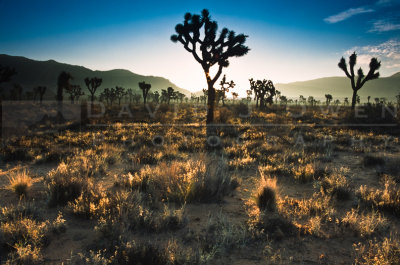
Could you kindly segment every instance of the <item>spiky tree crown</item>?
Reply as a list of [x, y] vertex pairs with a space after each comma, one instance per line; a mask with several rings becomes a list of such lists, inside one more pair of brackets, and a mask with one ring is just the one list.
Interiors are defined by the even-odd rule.
[[[204, 69], [208, 69], [214, 65], [218, 65], [221, 67], [227, 67], [229, 64], [228, 57], [237, 57], [245, 55], [249, 51], [248, 47], [244, 45], [247, 36], [243, 34], [236, 35], [236, 33], [225, 28], [224, 27], [217, 38], [218, 22], [211, 20], [208, 9], [204, 9], [200, 15], [186, 13], [184, 17], [184, 23], [176, 25], [175, 30], [177, 34], [171, 36], [171, 41], [182, 43], [187, 51], [193, 54], [194, 58], [202, 65]], [[203, 34], [201, 31], [203, 27]]]
[[371, 58], [371, 60], [369, 66], [369, 70], [366, 76], [365, 75], [362, 69], [363, 68], [359, 68], [357, 72], [357, 80], [355, 80], [356, 77], [354, 72], [354, 68], [356, 64], [357, 60], [357, 55], [354, 51], [353, 54], [350, 55], [349, 59], [350, 73], [348, 70], [347, 64], [345, 59], [342, 57], [338, 63], [338, 67], [343, 70], [347, 77], [351, 79], [352, 87], [355, 91], [359, 90], [367, 81], [379, 78], [380, 75], [379, 72], [374, 72], [380, 69], [381, 63], [377, 58]]

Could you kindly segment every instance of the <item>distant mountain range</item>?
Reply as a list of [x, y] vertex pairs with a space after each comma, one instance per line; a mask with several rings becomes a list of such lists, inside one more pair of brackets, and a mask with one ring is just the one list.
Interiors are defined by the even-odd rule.
[[[300, 94], [305, 97], [312, 96], [317, 99], [325, 99], [325, 94], [331, 94], [334, 99], [338, 97], [341, 101], [347, 96], [350, 100], [352, 96], [352, 91], [349, 77], [342, 76], [344, 77], [329, 77], [306, 81], [289, 83], [287, 84], [275, 84], [276, 88], [284, 95], [290, 98], [298, 98]], [[357, 92], [363, 102], [367, 101], [367, 97], [371, 95], [371, 101], [378, 97], [378, 98], [385, 97], [387, 100], [392, 101], [396, 99], [396, 95], [400, 95], [400, 72], [388, 77], [384, 77], [366, 82], [364, 86]]]
[[[61, 71], [68, 71], [73, 77], [72, 84], [79, 84], [86, 91], [84, 80], [87, 77], [98, 77], [103, 79], [103, 83], [98, 90], [99, 94], [104, 88], [111, 87], [120, 86], [134, 89], [136, 93], [142, 94], [138, 86], [138, 82], [144, 81], [152, 85], [151, 91], [159, 91], [170, 86], [190, 97], [191, 92], [177, 86], [168, 80], [162, 77], [148, 76], [139, 75], [123, 69], [118, 69], [107, 71], [94, 71], [84, 67], [61, 63], [52, 60], [44, 61], [37, 61], [22, 57], [0, 54], [0, 65], [14, 68], [17, 73], [9, 83], [1, 84], [2, 87], [9, 88], [15, 83], [20, 84], [24, 89], [24, 91], [30, 91], [36, 86], [43, 85], [48, 87], [49, 92], [46, 92], [45, 98], [50, 99], [54, 99], [57, 83], [57, 78]], [[330, 94], [335, 98], [342, 100], [346, 97], [351, 98], [352, 93], [350, 81], [346, 76], [340, 77], [327, 77], [307, 81], [295, 82], [284, 84], [281, 83], [275, 84], [276, 88], [289, 98], [298, 98], [300, 94], [305, 97], [312, 96], [317, 99], [325, 100], [325, 94]], [[376, 80], [369, 81], [362, 87], [358, 93], [362, 101], [367, 101], [367, 97], [370, 96], [372, 101], [377, 97], [383, 97], [393, 101], [400, 92], [400, 72], [388, 77], [382, 77]], [[194, 94], [203, 95], [201, 91]]]
[[151, 91], [160, 91], [169, 87], [172, 87], [176, 90], [189, 96], [190, 92], [177, 86], [168, 80], [162, 77], [138, 75], [127, 70], [118, 69], [107, 71], [94, 71], [84, 67], [61, 63], [53, 60], [43, 61], [32, 60], [24, 57], [12, 56], [0, 54], [0, 65], [14, 68], [18, 74], [13, 76], [10, 82], [0, 85], [5, 88], [10, 88], [15, 83], [21, 85], [25, 91], [31, 91], [36, 86], [46, 86], [49, 92], [46, 91], [45, 98], [50, 99], [54, 99], [55, 92], [57, 88], [57, 79], [59, 74], [63, 71], [69, 72], [73, 76], [73, 80], [69, 83], [79, 85], [85, 90], [85, 95], [89, 95], [84, 82], [85, 77], [98, 77], [103, 79], [103, 83], [98, 89], [97, 93], [101, 93], [105, 88], [109, 87], [121, 86], [125, 88], [131, 88], [135, 90], [135, 93], [142, 94], [138, 86], [138, 82], [144, 81], [152, 85]]

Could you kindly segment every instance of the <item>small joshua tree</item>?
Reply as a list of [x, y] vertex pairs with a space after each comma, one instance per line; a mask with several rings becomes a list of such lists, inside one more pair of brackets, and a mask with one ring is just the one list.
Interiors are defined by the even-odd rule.
[[38, 96], [39, 98], [40, 105], [42, 103], [43, 97], [47, 89], [47, 87], [45, 86], [38, 86], [33, 89], [34, 95], [34, 100], [35, 102]]
[[120, 106], [121, 101], [123, 97], [127, 95], [127, 91], [126, 93], [125, 88], [117, 86], [116, 85], [115, 92], [116, 97], [118, 100], [118, 105]]
[[10, 81], [12, 76], [16, 74], [16, 73], [15, 69], [8, 67], [4, 67], [0, 65], [0, 84], [4, 82], [6, 82]]
[[326, 105], [329, 106], [331, 101], [332, 101], [333, 98], [331, 94], [325, 94], [326, 101]]
[[143, 97], [144, 106], [146, 104], [147, 96], [151, 87], [151, 84], [147, 84], [143, 81], [144, 82], [139, 82], [139, 87], [142, 91]]
[[73, 78], [72, 77], [71, 74], [64, 71], [63, 71], [59, 74], [57, 84], [57, 94], [56, 98], [58, 102], [59, 106], [61, 106], [63, 99], [63, 90], [68, 88], [70, 85], [69, 81]]
[[265, 108], [266, 104], [267, 104], [271, 105], [273, 102], [273, 98], [276, 94], [277, 91], [274, 86], [272, 81], [264, 79], [265, 80], [258, 80], [256, 81], [251, 78], [252, 79], [249, 79], [251, 91], [252, 89], [255, 93], [256, 101], [256, 108], [258, 105], [258, 101], [260, 101], [260, 107], [261, 109]]
[[[192, 54], [196, 61], [201, 64], [205, 75], [208, 87], [208, 100], [206, 124], [212, 124], [214, 120], [214, 106], [216, 93], [214, 85], [222, 73], [223, 68], [229, 66], [229, 58], [242, 56], [248, 53], [249, 49], [245, 44], [247, 36], [243, 34], [236, 35], [234, 31], [223, 28], [218, 37], [217, 34], [218, 26], [216, 21], [211, 20], [208, 10], [204, 9], [200, 15], [186, 13], [184, 17], [184, 23], [176, 25], [175, 29], [177, 34], [171, 36], [171, 41], [182, 43], [185, 49]], [[210, 69], [214, 66], [219, 66], [215, 76], [210, 76]]]
[[223, 106], [225, 106], [225, 100], [226, 96], [225, 94], [227, 91], [228, 93], [230, 88], [234, 88], [236, 85], [232, 80], [229, 82], [226, 81], [226, 75], [224, 75], [220, 83], [221, 89], [220, 88], [221, 94], [221, 98]]
[[69, 95], [69, 98], [71, 102], [72, 105], [76, 99], [77, 102], [78, 101], [80, 97], [80, 96], [84, 95], [84, 92], [82, 92], [82, 89], [80, 85], [71, 85], [66, 89], [66, 93], [70, 94]]
[[165, 94], [168, 106], [170, 104], [170, 100], [174, 98], [175, 93], [173, 88], [172, 87], [168, 87], [166, 91], [166, 94]]
[[[338, 64], [339, 68], [343, 70], [348, 78], [351, 80], [351, 84], [353, 91], [352, 102], [351, 109], [354, 110], [357, 100], [357, 93], [367, 81], [379, 78], [379, 72], [374, 72], [380, 69], [381, 63], [377, 58], [371, 58], [369, 66], [369, 73], [365, 76], [363, 71], [360, 67], [357, 73], [356, 77], [354, 71], [354, 66], [356, 65], [357, 55], [355, 52], [349, 57], [350, 72], [348, 71], [347, 66], [346, 60], [342, 57]], [[357, 76], [357, 80], [356, 79]]]
[[100, 78], [95, 77], [93, 78], [88, 78], [88, 77], [84, 79], [85, 83], [85, 84], [91, 95], [91, 101], [92, 105], [95, 97], [95, 95], [96, 91], [98, 87], [100, 87], [102, 83], [102, 79]]

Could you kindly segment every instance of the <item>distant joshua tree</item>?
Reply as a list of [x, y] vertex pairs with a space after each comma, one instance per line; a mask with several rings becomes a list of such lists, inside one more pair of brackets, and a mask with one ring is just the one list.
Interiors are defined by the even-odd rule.
[[309, 96], [307, 100], [310, 105], [313, 106], [315, 105], [317, 101], [315, 100], [313, 96]]
[[247, 103], [248, 105], [251, 101], [253, 91], [250, 89], [248, 90], [246, 90], [247, 99], [246, 97], [247, 101]]
[[237, 92], [232, 92], [233, 103], [234, 101], [235, 103], [235, 99], [236, 101], [238, 97], [239, 96]]
[[151, 88], [151, 84], [147, 84], [143, 81], [144, 82], [139, 82], [139, 87], [142, 91], [143, 97], [144, 106], [146, 104], [147, 96], [149, 92], [149, 91]]
[[126, 96], [127, 94], [127, 93], [123, 87], [116, 86], [115, 91], [115, 96], [118, 100], [118, 105], [120, 106], [122, 98]]
[[276, 90], [271, 80], [265, 80], [267, 79], [261, 80], [263, 81], [259, 80], [256, 81], [251, 78], [250, 80], [249, 78], [250, 86], [251, 90], [254, 91], [256, 103], [256, 107], [258, 107], [258, 100], [260, 103], [260, 109], [265, 108], [266, 103], [267, 104], [271, 105], [273, 102], [273, 98], [276, 94]]
[[80, 85], [71, 85], [66, 89], [66, 94], [67, 92], [69, 94], [69, 98], [71, 102], [72, 105], [76, 99], [77, 102], [81, 96], [85, 94], [84, 93]]
[[16, 73], [15, 69], [8, 67], [4, 67], [0, 65], [0, 84], [3, 83], [8, 82], [10, 81], [12, 76], [16, 74]]
[[220, 83], [221, 90], [220, 88], [221, 94], [221, 98], [223, 106], [225, 106], [225, 100], [226, 96], [225, 94], [227, 91], [228, 93], [230, 88], [234, 88], [236, 85], [232, 79], [230, 82], [227, 82], [226, 79], [226, 75], [224, 75]]
[[369, 105], [370, 103], [371, 96], [368, 96], [367, 99]]
[[94, 98], [95, 100], [95, 95], [97, 88], [101, 86], [102, 82], [102, 79], [97, 77], [91, 78], [86, 77], [84, 80], [85, 82], [85, 84], [90, 93], [91, 97], [91, 102], [93, 105]]
[[174, 98], [175, 93], [173, 88], [172, 87], [168, 87], [166, 91], [166, 94], [165, 94], [168, 106], [170, 104], [170, 100]]
[[[217, 38], [218, 25], [216, 21], [211, 20], [208, 10], [204, 9], [201, 15], [186, 13], [184, 17], [184, 23], [176, 25], [175, 29], [177, 34], [171, 36], [171, 41], [182, 43], [185, 49], [192, 54], [196, 61], [201, 64], [206, 77], [208, 88], [208, 109], [207, 113], [206, 124], [212, 124], [214, 120], [214, 105], [216, 93], [214, 85], [222, 73], [223, 68], [229, 66], [228, 58], [242, 56], [248, 53], [249, 49], [245, 44], [247, 36], [243, 34], [236, 35], [234, 31], [233, 32], [224, 27]], [[210, 70], [213, 65], [218, 65], [218, 69], [214, 77], [210, 77]]]
[[10, 91], [10, 98], [13, 100], [22, 100], [22, 96], [23, 90], [22, 86], [18, 84], [14, 84], [12, 89]]
[[39, 101], [41, 105], [43, 98], [43, 97], [47, 89], [47, 87], [45, 86], [38, 86], [34, 88], [33, 91], [34, 96], [33, 97], [34, 101], [38, 100], [37, 99], [37, 97], [39, 97]]
[[300, 95], [299, 98], [299, 102], [305, 105], [307, 100], [306, 99], [303, 95]]
[[333, 98], [331, 94], [325, 94], [326, 101], [326, 105], [329, 106], [331, 101], [332, 101]]
[[71, 74], [64, 71], [63, 71], [59, 74], [57, 84], [57, 94], [56, 98], [58, 102], [59, 106], [61, 106], [63, 99], [63, 90], [69, 88], [70, 84], [69, 82], [72, 78]]
[[342, 57], [338, 64], [339, 68], [343, 70], [348, 78], [351, 80], [351, 84], [353, 91], [352, 102], [351, 109], [354, 110], [356, 104], [357, 98], [357, 92], [367, 81], [379, 78], [379, 72], [374, 72], [380, 69], [381, 63], [377, 58], [371, 58], [369, 66], [369, 73], [365, 76], [361, 67], [357, 72], [357, 80], [355, 80], [356, 77], [354, 71], [354, 67], [356, 63], [357, 56], [355, 52], [349, 57], [350, 73], [347, 68], [346, 60]]
[[344, 105], [347, 106], [349, 105], [349, 102], [348, 97], [345, 97], [344, 100]]

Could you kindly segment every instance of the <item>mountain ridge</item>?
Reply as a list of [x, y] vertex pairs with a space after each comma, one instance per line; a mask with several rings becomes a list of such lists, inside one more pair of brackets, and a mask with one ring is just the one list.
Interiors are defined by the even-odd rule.
[[105, 88], [110, 87], [121, 86], [127, 88], [132, 88], [136, 93], [141, 94], [138, 83], [144, 81], [152, 85], [151, 92], [160, 91], [170, 86], [188, 96], [190, 95], [190, 91], [179, 87], [164, 77], [140, 75], [132, 72], [126, 69], [94, 70], [83, 66], [70, 64], [59, 62], [53, 59], [45, 60], [35, 60], [21, 56], [13, 56], [4, 54], [0, 54], [0, 65], [14, 68], [18, 74], [13, 76], [10, 82], [2, 84], [2, 87], [11, 88], [14, 83], [20, 84], [25, 91], [31, 91], [34, 87], [39, 85], [48, 87], [49, 92], [45, 94], [45, 98], [53, 99], [57, 85], [57, 80], [58, 76], [61, 71], [69, 72], [73, 77], [70, 83], [80, 85], [85, 92], [85, 96], [89, 95], [84, 82], [85, 77], [98, 77], [103, 79], [103, 83], [99, 88], [96, 94], [101, 93]]

